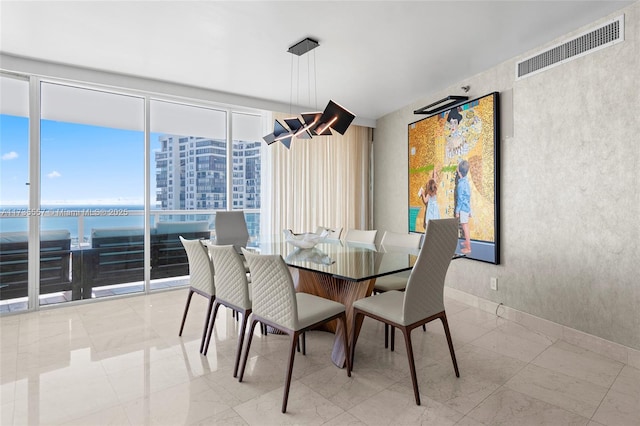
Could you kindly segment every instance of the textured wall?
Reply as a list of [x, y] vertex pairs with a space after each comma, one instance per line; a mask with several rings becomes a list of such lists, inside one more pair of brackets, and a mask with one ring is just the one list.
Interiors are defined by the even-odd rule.
[[[449, 286], [632, 348], [640, 348], [640, 1], [619, 12], [592, 24], [598, 24], [625, 13], [625, 41], [516, 82], [515, 62], [533, 52], [527, 52], [490, 70], [454, 85], [378, 120], [374, 138], [375, 160], [374, 221], [377, 229], [404, 232], [407, 228], [406, 172], [407, 162], [407, 125], [420, 118], [411, 111], [449, 94], [461, 94], [460, 85], [471, 85], [471, 99], [493, 91], [504, 93], [501, 104], [506, 137], [501, 140], [501, 265], [462, 260], [452, 264], [447, 280]], [[498, 277], [498, 292], [489, 289], [489, 278]], [[590, 25], [549, 44], [561, 42], [591, 27]]]

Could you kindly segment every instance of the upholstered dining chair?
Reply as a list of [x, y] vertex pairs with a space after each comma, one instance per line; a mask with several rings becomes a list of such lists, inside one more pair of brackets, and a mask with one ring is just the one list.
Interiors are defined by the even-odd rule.
[[348, 229], [345, 236], [345, 242], [367, 244], [374, 245], [377, 234], [377, 230], [368, 230], [352, 229]]
[[216, 297], [214, 302], [213, 313], [209, 325], [204, 348], [203, 355], [207, 354], [218, 310], [221, 304], [234, 311], [242, 314], [242, 321], [238, 339], [233, 376], [237, 377], [238, 368], [241, 355], [248, 317], [251, 313], [251, 302], [249, 288], [249, 282], [242, 259], [232, 245], [221, 246], [209, 245], [208, 249], [214, 266], [216, 283]]
[[205, 344], [207, 329], [215, 298], [214, 271], [207, 250], [200, 240], [188, 240], [180, 236], [179, 238], [183, 245], [187, 254], [189, 266], [189, 290], [181, 324], [179, 334], [180, 337], [183, 331], [192, 297], [194, 293], [204, 296], [208, 299], [208, 306], [200, 349], [202, 353]]
[[355, 326], [366, 316], [400, 329], [404, 336], [416, 404], [420, 406], [420, 399], [411, 338], [411, 333], [413, 329], [438, 318], [442, 321], [456, 376], [459, 377], [459, 372], [446, 315], [443, 298], [445, 278], [458, 241], [458, 220], [453, 218], [430, 221], [423, 244], [406, 286], [405, 292], [393, 290], [357, 300], [353, 305], [352, 334], [350, 350], [350, 357], [353, 366], [358, 333]]
[[341, 227], [332, 228], [320, 226], [319, 225], [316, 229], [315, 233], [319, 235], [326, 230], [329, 231], [329, 235], [327, 237], [328, 240], [340, 240], [341, 235], [343, 228]]
[[[342, 323], [342, 327], [346, 330], [346, 317], [345, 308], [343, 304], [306, 293], [296, 293], [291, 275], [288, 267], [280, 255], [259, 255], [243, 250], [248, 263], [252, 278], [252, 300], [253, 310], [248, 339], [244, 352], [243, 361], [238, 380], [242, 382], [251, 346], [253, 331], [257, 322], [261, 322], [281, 331], [291, 337], [288, 368], [286, 373], [282, 406], [282, 413], [286, 412], [294, 359], [299, 336], [306, 331], [316, 326], [337, 319]], [[351, 377], [351, 364], [347, 356], [347, 375]], [[346, 333], [343, 333], [345, 348], [348, 343]]]
[[[422, 238], [422, 234], [415, 233], [413, 234], [408, 234], [385, 231], [381, 240], [381, 247], [382, 251], [392, 251], [406, 249], [419, 249]], [[383, 276], [376, 279], [375, 285], [373, 290], [374, 294], [381, 293], [392, 290], [404, 291], [411, 271], [409, 271]], [[385, 323], [385, 348], [389, 347], [389, 325]], [[391, 338], [391, 350], [394, 351], [395, 334], [394, 329], [392, 329]], [[426, 331], [426, 328], [423, 324], [423, 330]]]
[[249, 234], [243, 210], [236, 210], [234, 211], [222, 211], [216, 212], [215, 219], [215, 230], [216, 234], [215, 243], [217, 245], [233, 245], [238, 253], [240, 253], [240, 248], [246, 247], [249, 238]]

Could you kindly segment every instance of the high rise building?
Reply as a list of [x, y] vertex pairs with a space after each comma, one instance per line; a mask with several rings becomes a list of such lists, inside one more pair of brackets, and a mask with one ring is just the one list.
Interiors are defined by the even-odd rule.
[[[225, 140], [189, 136], [164, 135], [160, 137], [161, 150], [155, 153], [156, 167], [156, 207], [165, 210], [194, 210], [205, 209], [222, 210], [227, 209], [226, 181], [228, 177], [227, 168], [227, 153]], [[231, 209], [260, 209], [260, 141], [234, 141], [232, 148], [232, 200]]]

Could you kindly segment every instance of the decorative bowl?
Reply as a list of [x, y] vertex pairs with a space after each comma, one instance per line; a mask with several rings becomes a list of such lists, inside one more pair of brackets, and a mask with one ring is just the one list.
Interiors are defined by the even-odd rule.
[[322, 242], [326, 239], [330, 232], [324, 229], [321, 234], [311, 233], [307, 233], [295, 234], [289, 229], [283, 230], [286, 241], [296, 247], [303, 249], [310, 249], [315, 247], [318, 243]]

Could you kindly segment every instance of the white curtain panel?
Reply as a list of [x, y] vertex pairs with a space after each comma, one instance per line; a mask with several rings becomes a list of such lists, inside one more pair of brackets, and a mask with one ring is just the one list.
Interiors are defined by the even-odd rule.
[[[290, 229], [297, 233], [304, 232], [314, 232], [317, 226], [368, 229], [370, 213], [370, 156], [372, 132], [370, 128], [352, 125], [343, 135], [316, 137], [312, 139], [294, 139], [289, 151], [280, 141], [266, 147], [265, 164], [263, 171], [263, 210], [267, 205], [270, 210], [264, 232], [268, 234], [279, 234], [284, 229]], [[281, 120], [289, 115], [274, 114], [274, 118]]]

